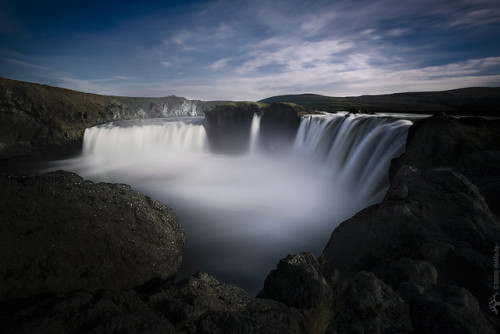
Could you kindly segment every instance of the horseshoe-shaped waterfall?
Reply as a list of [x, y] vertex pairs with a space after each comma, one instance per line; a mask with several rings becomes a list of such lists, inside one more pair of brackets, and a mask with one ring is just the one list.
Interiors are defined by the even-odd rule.
[[174, 208], [188, 236], [180, 275], [190, 275], [193, 271], [201, 270], [211, 273], [223, 280], [235, 283], [254, 293], [259, 290], [267, 273], [273, 268], [279, 259], [291, 253], [309, 251], [318, 254], [324, 247], [335, 227], [361, 209], [382, 199], [388, 186], [388, 171], [391, 159], [400, 155], [404, 150], [409, 121], [387, 117], [340, 113], [332, 115], [303, 116], [292, 151], [275, 156], [258, 151], [259, 119], [254, 119], [248, 154], [240, 155], [211, 154], [202, 122], [204, 118], [158, 119], [115, 122], [86, 129], [82, 154], [79, 158], [59, 162], [58, 167], [73, 171], [93, 181], [126, 183]]

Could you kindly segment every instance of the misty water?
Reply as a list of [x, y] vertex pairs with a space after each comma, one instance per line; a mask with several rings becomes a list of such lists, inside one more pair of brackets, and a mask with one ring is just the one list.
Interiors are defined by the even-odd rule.
[[86, 129], [82, 153], [78, 158], [56, 162], [51, 169], [63, 169], [75, 172], [95, 182], [112, 182], [125, 183], [173, 208], [187, 233], [184, 261], [179, 276], [187, 276], [199, 270], [213, 274], [221, 280], [235, 283], [253, 293], [258, 293], [268, 272], [275, 267], [279, 259], [296, 252], [309, 251], [318, 256], [326, 244], [335, 227], [361, 209], [382, 199], [388, 186], [388, 172], [390, 160], [403, 152], [410, 121], [386, 117], [339, 114], [303, 117], [291, 152], [271, 155], [259, 150], [259, 118], [255, 115], [247, 154], [235, 155], [211, 154], [201, 117], [125, 121], [115, 122]]

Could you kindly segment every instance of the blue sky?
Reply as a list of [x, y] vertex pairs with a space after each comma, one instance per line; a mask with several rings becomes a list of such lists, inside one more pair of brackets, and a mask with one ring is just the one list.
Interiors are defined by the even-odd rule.
[[351, 96], [409, 91], [442, 90], [474, 86], [500, 86], [500, 0], [413, 0], [305, 1], [287, 0], [130, 1], [10, 1], [0, 0], [0, 76], [107, 95], [152, 96], [177, 95], [192, 99], [256, 100], [280, 94], [313, 93], [335, 96]]

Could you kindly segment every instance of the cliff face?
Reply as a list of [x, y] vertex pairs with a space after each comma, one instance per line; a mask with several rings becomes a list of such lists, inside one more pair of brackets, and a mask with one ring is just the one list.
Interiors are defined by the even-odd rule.
[[289, 103], [274, 103], [269, 106], [265, 106], [254, 103], [242, 102], [238, 103], [219, 105], [206, 113], [206, 117], [204, 121], [204, 125], [212, 152], [221, 153], [244, 153], [248, 151], [250, 142], [252, 120], [255, 113], [261, 114], [259, 147], [264, 151], [270, 153], [277, 153], [287, 151], [293, 143], [300, 124], [300, 119], [299, 114], [306, 110], [300, 106]]
[[258, 106], [251, 104], [241, 104], [237, 105], [225, 105], [216, 107], [207, 113], [203, 125], [206, 131], [211, 151], [215, 153], [244, 153], [248, 150], [250, 135], [251, 124], [254, 113], [259, 111]]
[[161, 98], [141, 98], [104, 96], [84, 93], [42, 85], [21, 82], [0, 78], [0, 160], [15, 157], [37, 155], [47, 153], [62, 153], [79, 146], [86, 128], [99, 124], [119, 119], [149, 118], [179, 116], [202, 116], [209, 107], [201, 101], [191, 101], [180, 97], [172, 96]]
[[286, 103], [272, 103], [265, 111], [261, 119], [260, 136], [260, 146], [265, 152], [274, 153], [285, 152], [289, 150], [293, 144], [300, 125], [300, 121], [299, 112], [302, 111], [301, 107], [297, 105]]

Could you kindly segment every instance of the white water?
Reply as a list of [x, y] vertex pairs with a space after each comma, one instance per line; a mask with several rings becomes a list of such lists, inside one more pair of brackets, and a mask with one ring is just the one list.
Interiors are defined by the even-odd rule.
[[173, 121], [169, 119], [113, 123], [88, 129], [85, 134], [83, 152], [80, 158], [61, 162], [55, 167], [73, 171], [91, 180], [126, 183], [174, 208], [188, 234], [181, 274], [188, 275], [197, 270], [203, 270], [255, 292], [261, 288], [265, 277], [281, 258], [291, 253], [310, 251], [319, 255], [337, 225], [364, 207], [380, 201], [387, 186], [387, 176], [390, 160], [403, 152], [409, 122], [377, 117], [336, 115], [308, 117], [302, 120], [292, 153], [276, 158], [258, 152], [259, 117], [254, 118], [251, 131], [250, 154], [241, 156], [216, 155], [209, 153], [201, 118]]
[[252, 120], [250, 134], [250, 146], [249, 151], [252, 155], [258, 152], [258, 144], [260, 128], [260, 119], [261, 115], [255, 113]]

